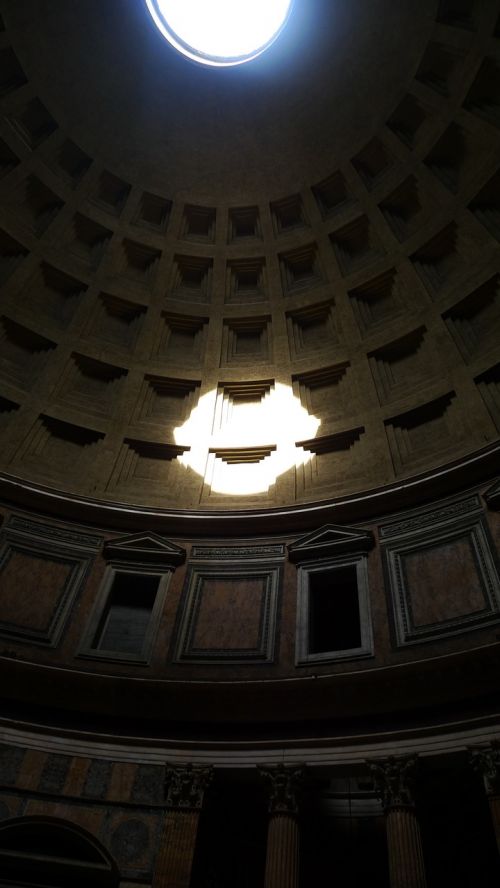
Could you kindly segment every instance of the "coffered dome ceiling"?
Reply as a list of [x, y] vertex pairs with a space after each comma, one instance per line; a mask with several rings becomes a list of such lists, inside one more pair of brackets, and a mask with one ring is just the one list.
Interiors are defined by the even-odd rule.
[[93, 499], [173, 509], [248, 509], [321, 502], [400, 483], [494, 448], [500, 429], [500, 36], [498, 0], [426, 0], [422, 2], [296, 0], [291, 22], [267, 55], [242, 68], [215, 70], [200, 67], [177, 55], [156, 30], [142, 2], [3, 0], [0, 66], [2, 88], [0, 210], [2, 265], [0, 384], [3, 474]]
[[380, 0], [333, 3], [328, 0], [297, 0], [293, 17], [278, 44], [255, 64], [231, 71], [212, 71], [190, 63], [167, 45], [154, 27], [141, 0], [130, 2], [89, 0], [85, 6], [56, 2], [6, 2], [6, 17], [17, 54], [59, 123], [87, 152], [130, 181], [174, 196], [180, 193], [218, 203], [253, 202], [261, 196], [279, 197], [330, 173], [333, 166], [368, 139], [397, 103], [403, 84], [410, 82], [434, 27], [436, 2], [428, 0], [417, 5]]

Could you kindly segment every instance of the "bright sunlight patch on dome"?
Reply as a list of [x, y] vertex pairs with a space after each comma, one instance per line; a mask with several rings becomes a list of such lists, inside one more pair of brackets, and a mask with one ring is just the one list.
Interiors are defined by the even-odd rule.
[[213, 492], [231, 495], [249, 495], [266, 492], [280, 475], [292, 468], [302, 466], [311, 459], [311, 453], [296, 446], [296, 442], [314, 438], [321, 422], [317, 417], [310, 415], [293, 393], [290, 387], [282, 384], [274, 384], [261, 400], [251, 401], [225, 400], [219, 391], [213, 390], [202, 396], [184, 424], [173, 431], [176, 445], [190, 447], [179, 459], [181, 463], [203, 477]]
[[293, 0], [146, 0], [150, 13], [161, 32], [178, 50], [194, 60], [210, 65], [221, 66], [240, 64], [257, 56], [271, 45], [279, 34], [287, 20]]

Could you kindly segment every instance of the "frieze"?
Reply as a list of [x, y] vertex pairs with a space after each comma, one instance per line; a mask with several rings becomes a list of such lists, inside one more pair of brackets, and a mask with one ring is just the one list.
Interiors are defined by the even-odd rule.
[[194, 546], [191, 553], [191, 558], [223, 560], [237, 560], [243, 558], [263, 558], [284, 557], [285, 553], [285, 544], [278, 545], [235, 547], [216, 547]]
[[421, 510], [412, 517], [396, 522], [384, 525], [379, 528], [379, 532], [381, 540], [396, 538], [420, 530], [427, 530], [432, 524], [443, 524], [463, 517], [483, 512], [479, 496], [475, 495], [462, 500], [456, 501], [430, 511], [426, 510]]
[[97, 551], [103, 544], [103, 537], [68, 530], [49, 524], [36, 522], [16, 516], [12, 516], [5, 527], [5, 531], [10, 537], [13, 533], [26, 539], [42, 539], [54, 542], [67, 543], [74, 547], [81, 549], [89, 550], [93, 552]]

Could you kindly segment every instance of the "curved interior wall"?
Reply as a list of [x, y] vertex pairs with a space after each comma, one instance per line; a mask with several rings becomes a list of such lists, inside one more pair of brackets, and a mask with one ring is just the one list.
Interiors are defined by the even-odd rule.
[[96, 732], [207, 742], [214, 737], [276, 739], [286, 743], [313, 735], [339, 738], [334, 744], [357, 736], [416, 735], [424, 726], [485, 727], [497, 718], [500, 599], [499, 555], [500, 551], [499, 486], [477, 488], [356, 526], [327, 524], [313, 530], [257, 534], [192, 537], [161, 533], [144, 528], [131, 533], [70, 521], [57, 521], [33, 510], [2, 508], [0, 536], [0, 656], [2, 660], [4, 715], [8, 720], [41, 719], [61, 728], [83, 730], [89, 718]]

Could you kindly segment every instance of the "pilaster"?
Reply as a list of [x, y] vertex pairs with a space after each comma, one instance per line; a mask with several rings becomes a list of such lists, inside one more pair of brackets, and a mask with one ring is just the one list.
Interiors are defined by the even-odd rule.
[[189, 888], [200, 814], [203, 803], [204, 794], [211, 781], [213, 775], [211, 767], [201, 767], [190, 764], [185, 766], [167, 766], [165, 783], [166, 809], [162, 841], [156, 864], [153, 881], [153, 888]]

